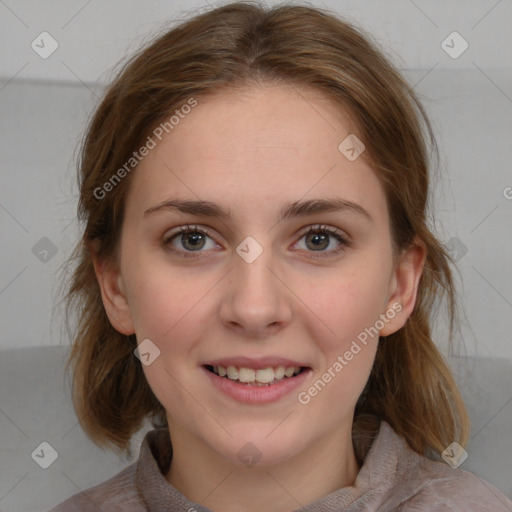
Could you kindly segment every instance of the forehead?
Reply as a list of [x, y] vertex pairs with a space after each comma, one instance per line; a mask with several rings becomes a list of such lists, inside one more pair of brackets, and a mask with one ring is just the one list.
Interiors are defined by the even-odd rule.
[[197, 104], [143, 159], [132, 176], [127, 208], [134, 203], [139, 211], [166, 200], [167, 196], [211, 200], [243, 215], [253, 215], [252, 209], [261, 212], [264, 204], [270, 206], [309, 197], [339, 196], [363, 205], [377, 216], [387, 215], [384, 192], [370, 164], [362, 156], [351, 162], [339, 149], [340, 143], [356, 130], [354, 122], [346, 112], [327, 98], [309, 90], [286, 86], [268, 86], [197, 98]]

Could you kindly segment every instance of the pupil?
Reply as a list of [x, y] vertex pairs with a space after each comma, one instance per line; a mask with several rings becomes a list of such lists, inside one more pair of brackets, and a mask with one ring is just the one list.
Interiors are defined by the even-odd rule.
[[[184, 246], [190, 245], [193, 248], [197, 248], [200, 246], [201, 242], [204, 242], [203, 235], [200, 233], [191, 233], [193, 234], [189, 234], [185, 235], [184, 240]], [[190, 240], [192, 242], [189, 244]]]
[[326, 248], [328, 244], [328, 239], [327, 235], [323, 234], [319, 234], [318, 233], [310, 235], [312, 238], [310, 239], [315, 247]]

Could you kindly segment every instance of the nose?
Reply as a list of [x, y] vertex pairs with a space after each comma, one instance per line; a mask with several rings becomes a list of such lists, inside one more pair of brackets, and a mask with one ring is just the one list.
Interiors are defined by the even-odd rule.
[[271, 249], [265, 251], [254, 261], [249, 263], [236, 253], [233, 257], [233, 267], [228, 276], [223, 292], [224, 294], [220, 310], [221, 321], [226, 328], [236, 331], [237, 335], [252, 339], [263, 339], [281, 330], [290, 323], [292, 316], [291, 294], [276, 263], [272, 261]]

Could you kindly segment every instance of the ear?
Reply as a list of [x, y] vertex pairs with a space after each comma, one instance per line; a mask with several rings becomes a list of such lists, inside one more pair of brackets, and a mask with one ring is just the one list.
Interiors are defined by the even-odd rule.
[[395, 269], [391, 280], [389, 293], [390, 297], [387, 304], [387, 316], [389, 320], [380, 331], [380, 336], [387, 336], [394, 333], [404, 326], [407, 320], [413, 311], [416, 302], [418, 287], [425, 263], [427, 250], [424, 242], [416, 237], [411, 246], [403, 251]]
[[98, 257], [97, 244], [93, 244], [89, 247], [92, 258], [96, 277], [101, 291], [102, 301], [107, 315], [113, 327], [122, 334], [130, 335], [135, 333], [133, 321], [128, 302], [126, 298], [124, 285], [121, 274], [116, 263], [103, 260]]

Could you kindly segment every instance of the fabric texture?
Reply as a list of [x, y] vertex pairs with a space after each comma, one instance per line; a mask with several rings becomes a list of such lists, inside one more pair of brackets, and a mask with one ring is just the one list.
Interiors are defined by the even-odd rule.
[[[300, 509], [300, 512], [373, 512], [512, 512], [512, 501], [492, 485], [470, 473], [459, 469], [453, 469], [445, 463], [433, 461], [412, 451], [404, 440], [398, 436], [386, 422], [381, 422], [378, 433], [368, 449], [362, 466], [353, 485], [338, 490]], [[193, 502], [166, 481], [165, 476], [172, 457], [172, 448], [168, 429], [154, 429], [146, 434], [141, 446], [138, 460], [110, 479], [68, 499], [48, 512], [170, 512], [212, 512], [208, 508]]]

